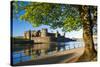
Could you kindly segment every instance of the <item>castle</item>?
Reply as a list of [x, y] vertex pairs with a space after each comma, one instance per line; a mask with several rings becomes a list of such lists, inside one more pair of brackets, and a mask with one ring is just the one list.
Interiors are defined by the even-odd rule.
[[64, 36], [63, 35], [62, 37], [58, 31], [55, 33], [49, 33], [47, 29], [45, 28], [41, 29], [43, 30], [33, 31], [31, 30], [24, 32], [24, 38], [27, 39], [34, 40], [35, 43], [39, 43], [44, 42], [42, 43], [46, 42], [50, 42], [57, 41], [58, 38], [64, 38], [65, 37], [65, 33]]

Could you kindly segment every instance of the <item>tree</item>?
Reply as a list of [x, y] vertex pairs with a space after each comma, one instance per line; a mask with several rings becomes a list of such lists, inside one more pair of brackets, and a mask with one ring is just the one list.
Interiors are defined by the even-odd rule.
[[[97, 20], [96, 19], [96, 18], [94, 19], [94, 17], [98, 16], [93, 14], [96, 12], [97, 12], [97, 7], [95, 6], [77, 5], [79, 6], [75, 5], [70, 5], [60, 4], [48, 3], [44, 3], [30, 2], [26, 3], [25, 1], [24, 5], [20, 3], [24, 3], [20, 1], [21, 2], [12, 2], [13, 10], [14, 15], [15, 15], [19, 16], [21, 20], [23, 20], [27, 21], [33, 25], [35, 27], [36, 27], [43, 24], [48, 25], [52, 28], [61, 28], [65, 31], [79, 30], [79, 29], [83, 28], [83, 37], [85, 44], [85, 48], [84, 53], [81, 58], [81, 59], [84, 58], [85, 58], [85, 60], [89, 61], [93, 59], [95, 56], [96, 58], [96, 52], [94, 48], [93, 36], [92, 32], [93, 34], [93, 29], [92, 31], [94, 24], [93, 20]], [[20, 15], [19, 15], [21, 11], [24, 11], [24, 13]], [[17, 5], [17, 9], [13, 7], [16, 7]], [[92, 8], [94, 9], [89, 9]], [[18, 12], [15, 12], [16, 11]], [[91, 15], [92, 14], [94, 15]]]
[[[92, 31], [93, 27], [93, 23], [94, 25], [92, 18], [91, 20], [91, 15], [90, 10], [91, 12], [90, 8], [92, 7], [88, 6], [84, 5], [86, 6], [81, 6], [80, 9], [80, 13], [83, 26], [83, 37], [85, 44], [85, 49], [84, 54], [80, 57], [83, 61], [83, 59], [89, 61], [94, 59], [92, 58], [95, 58], [97, 54], [97, 53], [94, 47], [93, 36], [93, 29]], [[89, 59], [86, 59], [87, 58]]]

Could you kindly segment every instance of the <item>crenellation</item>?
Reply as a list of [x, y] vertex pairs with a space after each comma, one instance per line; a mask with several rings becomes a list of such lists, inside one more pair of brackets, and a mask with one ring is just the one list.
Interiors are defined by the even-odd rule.
[[59, 32], [58, 31], [55, 33], [50, 33], [49, 34], [48, 29], [44, 28], [41, 30], [36, 31], [32, 30], [34, 31], [31, 30], [24, 32], [24, 38], [34, 40], [34, 42], [45, 42], [56, 41], [61, 38], [65, 36], [61, 36]]

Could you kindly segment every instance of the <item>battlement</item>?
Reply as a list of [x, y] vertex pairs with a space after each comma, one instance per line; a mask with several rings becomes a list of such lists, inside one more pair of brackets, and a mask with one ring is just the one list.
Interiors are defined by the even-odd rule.
[[48, 29], [44, 28], [42, 30], [34, 31], [31, 30], [24, 32], [24, 38], [27, 39], [34, 40], [36, 42], [40, 42], [38, 41], [43, 42], [47, 42], [54, 41], [58, 38], [64, 37], [60, 35], [58, 31], [55, 33], [50, 33], [49, 34]]

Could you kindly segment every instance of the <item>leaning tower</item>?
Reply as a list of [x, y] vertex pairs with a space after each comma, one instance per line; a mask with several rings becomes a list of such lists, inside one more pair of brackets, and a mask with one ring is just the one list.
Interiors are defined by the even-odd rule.
[[47, 32], [48, 32], [46, 28], [43, 28], [41, 31], [41, 37], [46, 37], [47, 36]]

